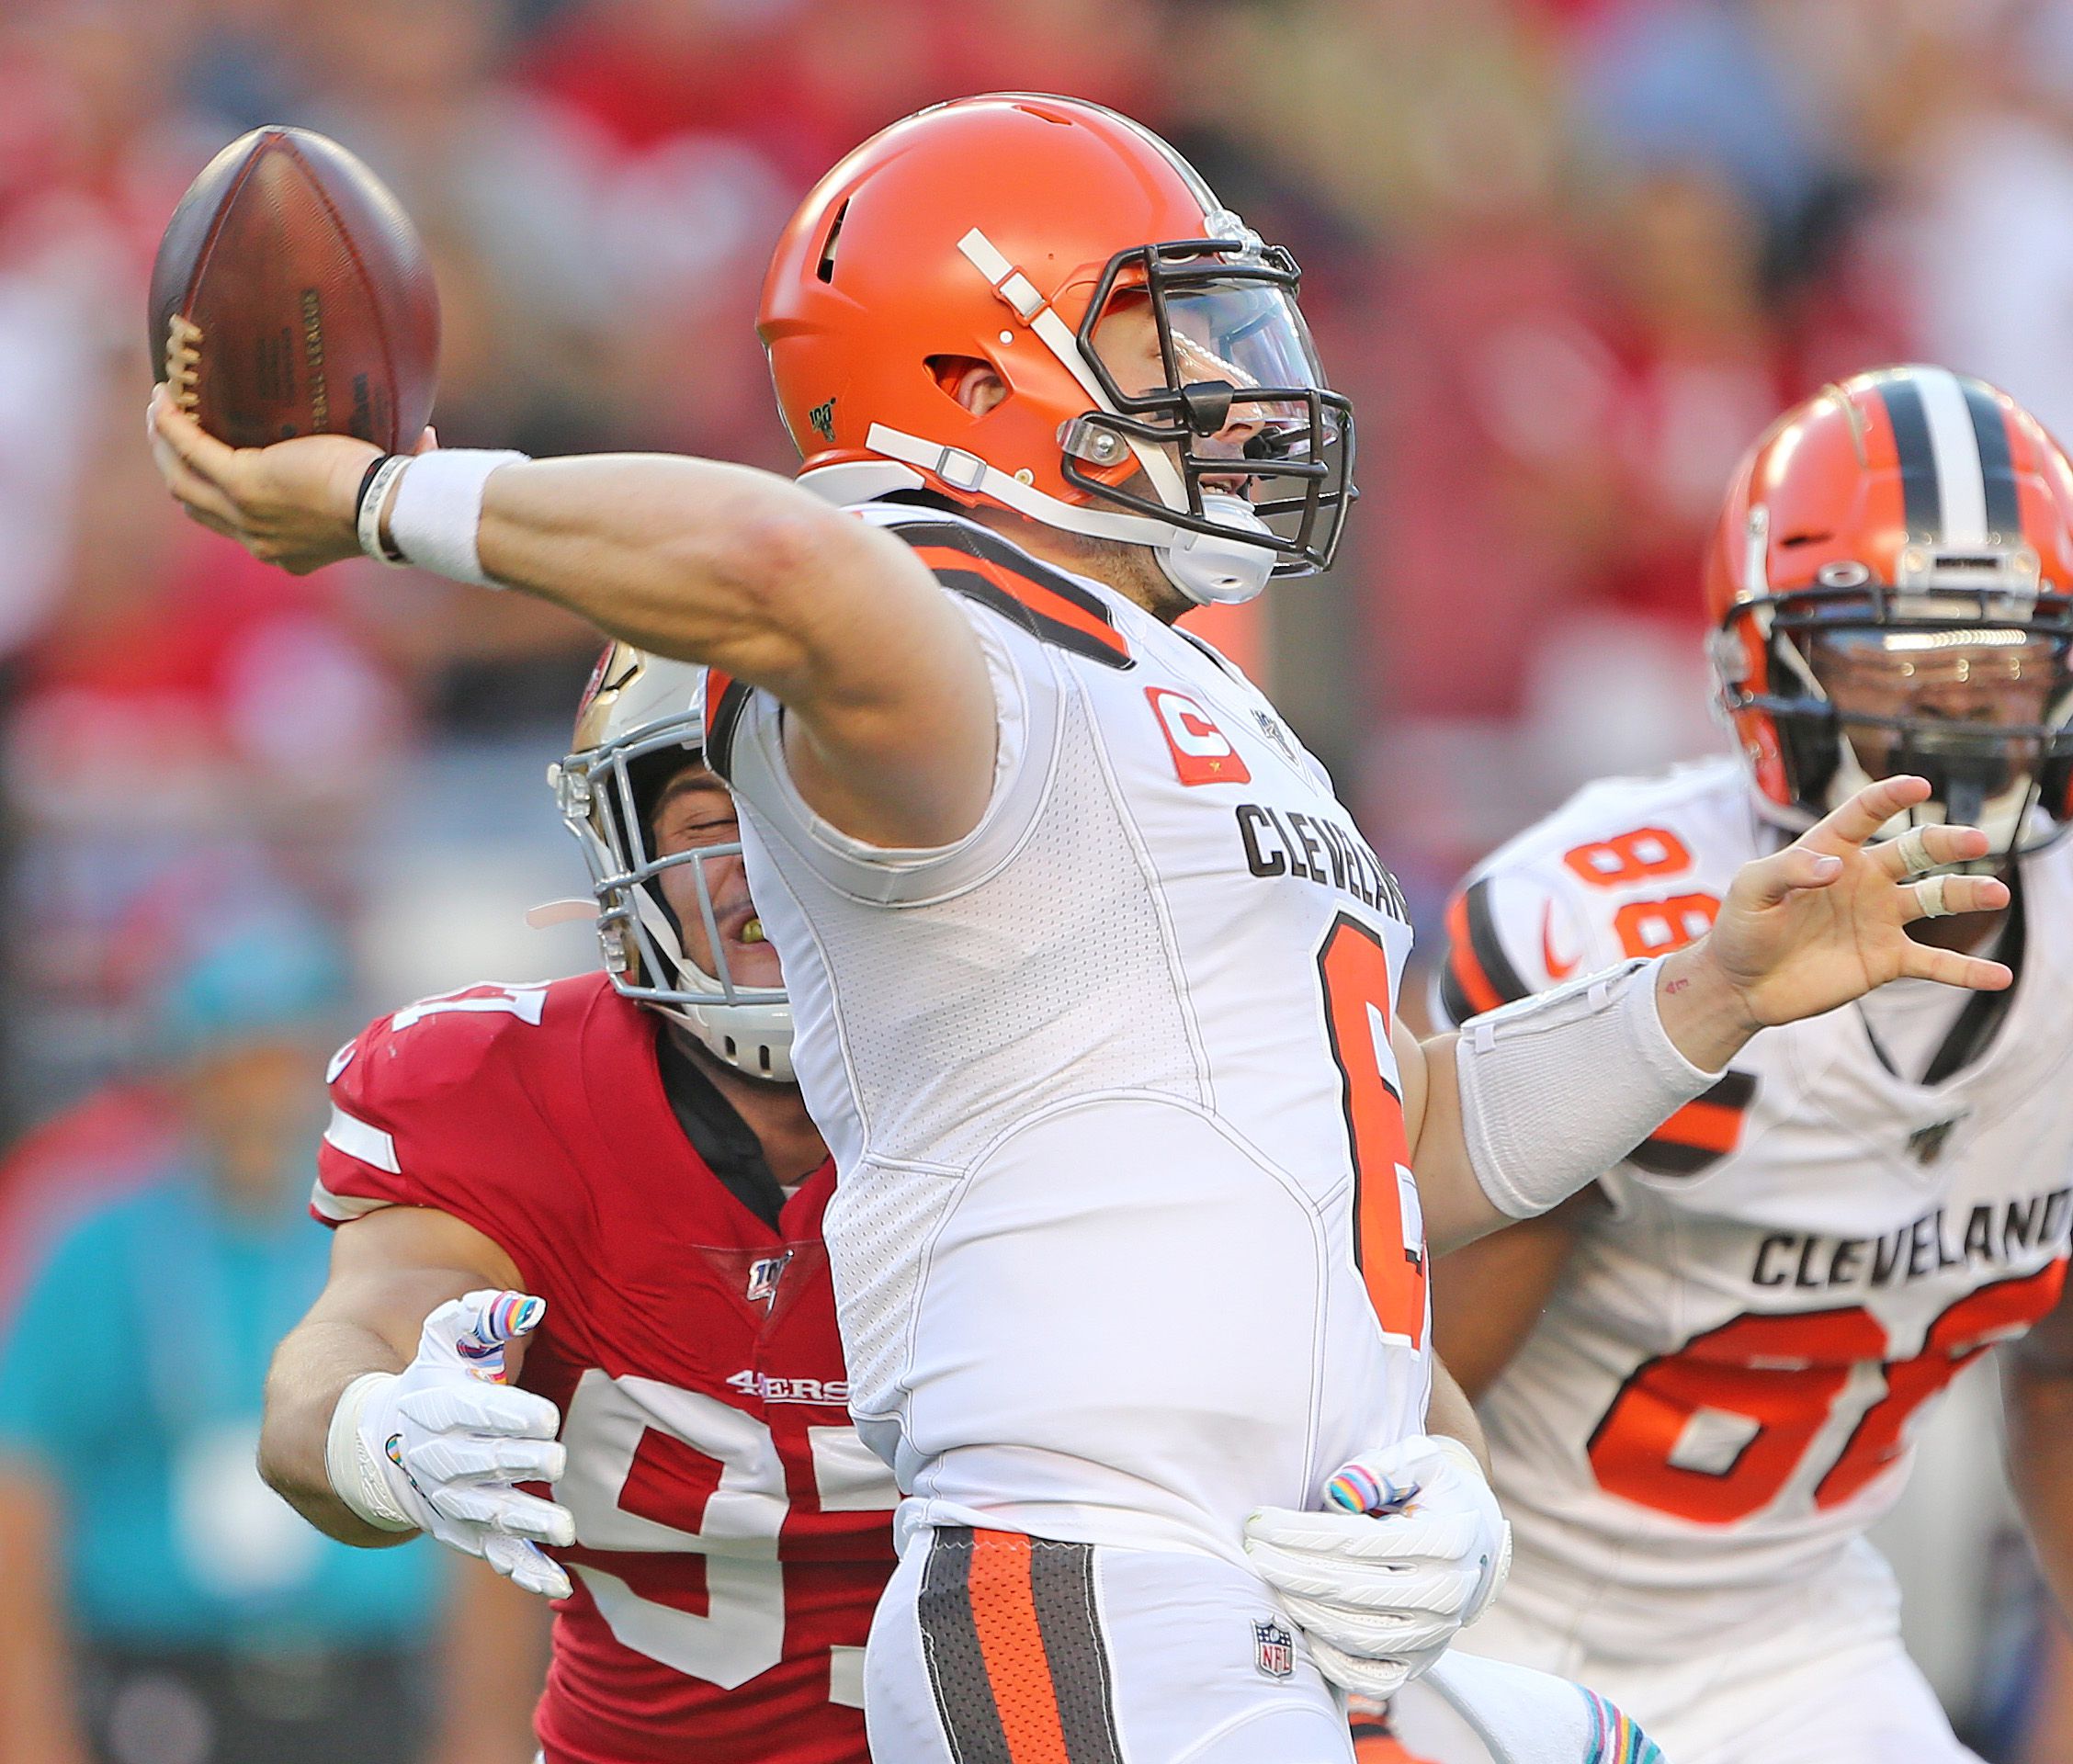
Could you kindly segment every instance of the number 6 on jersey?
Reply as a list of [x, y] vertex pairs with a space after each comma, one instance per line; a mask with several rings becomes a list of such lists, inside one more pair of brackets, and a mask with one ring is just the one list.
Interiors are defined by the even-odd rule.
[[1418, 1349], [1423, 1345], [1428, 1307], [1424, 1234], [1418, 1195], [1411, 1171], [1396, 1058], [1390, 1043], [1391, 986], [1388, 952], [1376, 932], [1342, 912], [1320, 945], [1318, 961], [1329, 1044], [1339, 1073], [1354, 1170], [1354, 1252], [1385, 1336]]

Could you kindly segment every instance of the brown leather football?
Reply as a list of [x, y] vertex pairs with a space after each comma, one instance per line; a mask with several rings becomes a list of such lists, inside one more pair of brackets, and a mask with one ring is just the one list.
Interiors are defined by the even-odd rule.
[[412, 447], [429, 419], [435, 396], [440, 325], [436, 288], [421, 239], [397, 199], [355, 155], [321, 134], [295, 128], [264, 127], [239, 138], [216, 156], [189, 187], [167, 225], [155, 260], [151, 288], [151, 346], [155, 374], [210, 434], [235, 446], [256, 446], [312, 433], [348, 434], [397, 452]]

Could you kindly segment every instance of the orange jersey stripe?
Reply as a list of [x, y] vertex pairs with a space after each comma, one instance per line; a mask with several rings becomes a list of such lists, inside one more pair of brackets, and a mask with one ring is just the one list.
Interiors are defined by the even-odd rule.
[[968, 571], [980, 575], [994, 586], [1039, 615], [1074, 629], [1122, 659], [1128, 656], [1127, 645], [1118, 632], [1097, 616], [1036, 580], [977, 554], [942, 547], [922, 545], [914, 548], [915, 555], [933, 570]]
[[1743, 1117], [1742, 1109], [1701, 1100], [1686, 1103], [1671, 1115], [1649, 1137], [1654, 1140], [1673, 1142], [1698, 1149], [1724, 1154], [1733, 1151], [1738, 1144]]
[[1057, 1696], [1037, 1618], [1031, 1579], [1032, 1540], [1024, 1534], [975, 1531], [969, 1588], [973, 1622], [1012, 1764], [1070, 1764]]
[[1354, 1747], [1355, 1764], [1426, 1764], [1426, 1762], [1406, 1749], [1401, 1743], [1388, 1734], [1368, 1733], [1355, 1736]]
[[708, 741], [711, 741], [720, 707], [732, 682], [731, 677], [717, 669], [708, 669], [705, 705], [705, 732]]
[[1444, 919], [1450, 944], [1449, 962], [1456, 982], [1477, 1014], [1498, 1009], [1505, 1001], [1485, 974], [1475, 956], [1467, 923], [1466, 894], [1457, 894], [1449, 903]]

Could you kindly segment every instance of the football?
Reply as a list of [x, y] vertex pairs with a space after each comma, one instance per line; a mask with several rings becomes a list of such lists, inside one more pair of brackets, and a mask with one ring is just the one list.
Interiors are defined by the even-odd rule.
[[397, 452], [411, 447], [427, 422], [434, 402], [440, 328], [436, 288], [421, 239], [395, 196], [353, 154], [322, 134], [295, 128], [264, 126], [232, 142], [210, 162], [184, 194], [163, 235], [151, 279], [150, 345], [155, 374], [208, 432], [234, 446], [252, 447], [306, 434], [345, 433]]

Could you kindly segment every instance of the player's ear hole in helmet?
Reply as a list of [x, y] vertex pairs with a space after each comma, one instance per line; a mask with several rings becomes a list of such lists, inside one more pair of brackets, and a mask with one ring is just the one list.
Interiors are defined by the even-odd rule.
[[[791, 1014], [772, 953], [757, 948], [760, 927], [741, 871], [740, 836], [687, 839], [674, 851], [660, 834], [677, 788], [724, 789], [705, 767], [707, 673], [705, 669], [663, 660], [615, 642], [605, 650], [579, 708], [573, 749], [549, 774], [563, 820], [583, 850], [597, 906], [597, 933], [615, 989], [686, 1027], [720, 1060], [758, 1079], [791, 1082]], [[741, 969], [766, 966], [770, 978], [760, 983]]]
[[2073, 822], [2073, 467], [2035, 419], [1994, 388], [1938, 368], [1880, 368], [1833, 387], [1779, 419], [1741, 465], [1707, 559], [1706, 591], [1719, 698], [1740, 740], [1764, 813], [1786, 827], [1805, 827], [1874, 777], [1913, 772], [1930, 779], [1933, 797], [1908, 818], [1981, 825], [1992, 842], [1984, 867], [2043, 848]]

